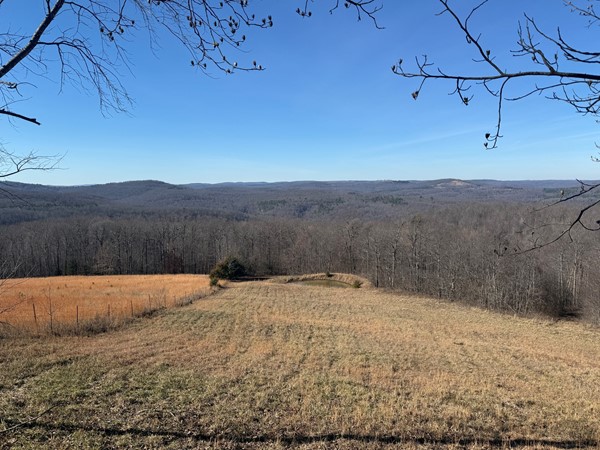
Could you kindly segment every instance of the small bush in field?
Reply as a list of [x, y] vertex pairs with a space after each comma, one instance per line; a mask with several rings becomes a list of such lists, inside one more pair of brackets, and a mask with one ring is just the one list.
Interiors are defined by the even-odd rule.
[[236, 258], [232, 258], [230, 257], [218, 263], [212, 270], [210, 273], [211, 284], [213, 279], [219, 280], [220, 279], [232, 280], [233, 279], [239, 278], [247, 274], [247, 270], [245, 266]]
[[355, 280], [352, 285], [353, 288], [360, 288], [362, 286], [362, 282], [358, 280]]

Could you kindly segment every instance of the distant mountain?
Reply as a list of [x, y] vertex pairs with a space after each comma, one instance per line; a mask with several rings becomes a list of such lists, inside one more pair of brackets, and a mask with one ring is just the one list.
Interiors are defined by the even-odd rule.
[[230, 183], [209, 184], [201, 183], [175, 185], [153, 180], [134, 181], [84, 186], [46, 186], [5, 181], [0, 183], [0, 225], [56, 217], [70, 217], [83, 215], [118, 216], [185, 214], [191, 216], [215, 216], [241, 220], [253, 217], [301, 217], [315, 219], [335, 218], [339, 219], [370, 218], [383, 220], [403, 217], [436, 207], [464, 202], [549, 202], [560, 197], [561, 193], [576, 192], [580, 184], [573, 180], [536, 180], [514, 181], [439, 179], [424, 181], [394, 180], [370, 181], [318, 181]]

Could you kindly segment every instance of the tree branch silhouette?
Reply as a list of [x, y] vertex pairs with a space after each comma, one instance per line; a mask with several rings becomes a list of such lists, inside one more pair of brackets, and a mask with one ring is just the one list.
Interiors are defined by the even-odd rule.
[[[550, 99], [564, 102], [572, 106], [577, 113], [599, 116], [600, 110], [600, 73], [591, 71], [591, 64], [600, 64], [600, 53], [576, 48], [569, 44], [558, 27], [555, 38], [542, 30], [534, 19], [526, 14], [517, 27], [517, 47], [509, 52], [521, 62], [517, 69], [504, 69], [497, 60], [500, 52], [486, 47], [483, 36], [472, 29], [470, 21], [475, 15], [481, 12], [490, 0], [484, 0], [479, 3], [463, 18], [456, 11], [450, 0], [438, 0], [442, 7], [441, 15], [449, 15], [454, 23], [464, 35], [467, 44], [473, 48], [473, 61], [479, 65], [480, 69], [454, 73], [431, 62], [427, 55], [416, 57], [412, 68], [407, 68], [402, 59], [392, 67], [392, 71], [399, 76], [409, 79], [416, 79], [419, 83], [412, 96], [416, 101], [428, 81], [449, 81], [454, 88], [449, 93], [458, 97], [461, 103], [467, 106], [472, 102], [474, 94], [470, 93], [471, 88], [479, 86], [486, 93], [497, 99], [497, 110], [494, 130], [485, 133], [484, 147], [488, 149], [497, 148], [501, 137], [502, 123], [502, 111], [505, 101], [518, 101], [534, 94], [543, 94]], [[593, 4], [593, 0], [589, 0], [591, 8], [576, 7], [575, 2], [566, 0], [562, 2], [573, 11], [591, 20], [591, 26], [598, 20]], [[526, 92], [510, 96], [506, 92], [509, 83], [517, 79], [531, 80], [532, 85]], [[543, 46], [552, 46], [552, 56]], [[568, 65], [569, 70], [562, 69], [562, 65]], [[571, 66], [582, 70], [570, 70]]]

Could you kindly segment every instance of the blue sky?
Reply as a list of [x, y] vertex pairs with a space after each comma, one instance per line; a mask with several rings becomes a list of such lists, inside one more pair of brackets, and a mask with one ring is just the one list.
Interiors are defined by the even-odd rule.
[[[327, 6], [334, 1], [318, 0], [312, 5], [313, 17], [305, 20], [293, 13], [303, 1], [256, 1], [257, 10], [272, 13], [275, 25], [272, 29], [250, 33], [244, 53], [239, 52], [239, 61], [257, 59], [268, 70], [226, 76], [216, 71], [209, 78], [191, 67], [186, 53], [171, 37], [160, 35], [160, 47], [150, 52], [146, 35], [139, 31], [130, 41], [131, 74], [124, 69], [122, 79], [135, 103], [127, 114], [101, 115], [95, 95], [67, 84], [62, 90], [55, 72], [26, 90], [20, 111], [37, 117], [43, 126], [1, 121], [1, 140], [8, 149], [23, 153], [33, 150], [41, 154], [64, 154], [60, 171], [23, 173], [11, 179], [15, 181], [61, 185], [100, 183], [153, 178], [172, 183], [249, 181], [424, 179], [447, 178], [478, 179], [597, 179], [600, 166], [589, 158], [598, 153], [594, 143], [600, 142], [599, 126], [593, 118], [578, 116], [568, 106], [537, 97], [505, 105], [503, 138], [498, 149], [487, 151], [483, 149], [484, 134], [495, 125], [495, 101], [479, 91], [468, 108], [449, 95], [451, 84], [429, 84], [416, 102], [410, 97], [418, 82], [395, 76], [389, 68], [401, 57], [406, 61], [425, 53], [440, 65], [456, 72], [472, 66], [473, 53], [448, 16], [435, 16], [440, 9], [438, 0], [411, 2], [385, 0], [377, 18], [385, 30], [377, 30], [369, 20], [358, 22], [352, 11], [342, 9], [330, 16]], [[525, 9], [552, 33], [558, 24], [578, 42], [593, 42], [594, 29], [588, 29], [557, 0], [492, 0], [472, 23], [506, 68], [520, 63], [508, 52], [515, 47], [517, 23]], [[13, 12], [14, 28], [30, 11], [20, 1]]]

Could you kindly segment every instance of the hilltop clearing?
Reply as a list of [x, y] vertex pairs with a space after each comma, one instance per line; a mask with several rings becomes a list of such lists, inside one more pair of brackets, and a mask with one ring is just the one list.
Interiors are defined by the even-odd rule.
[[0, 340], [0, 448], [324, 448], [460, 447], [482, 448], [510, 446], [555, 447], [597, 446], [600, 439], [600, 333], [581, 324], [517, 318], [423, 298], [395, 295], [372, 289], [331, 289], [291, 283], [249, 282], [230, 284], [216, 294], [183, 307], [165, 310], [154, 316], [133, 322], [119, 331], [90, 337]]

